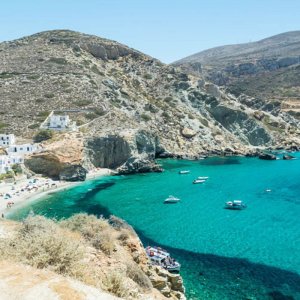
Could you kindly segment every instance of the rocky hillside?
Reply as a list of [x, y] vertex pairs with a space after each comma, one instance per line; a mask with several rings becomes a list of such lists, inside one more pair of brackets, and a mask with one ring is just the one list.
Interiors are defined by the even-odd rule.
[[[43, 32], [17, 40], [0, 44], [0, 96], [1, 101], [0, 130], [14, 133], [25, 138], [30, 138], [36, 133], [40, 124], [52, 110], [68, 110], [70, 116], [80, 127], [82, 153], [86, 164], [103, 167], [118, 167], [126, 163], [123, 173], [140, 166], [140, 159], [146, 161], [156, 156], [169, 154], [196, 156], [212, 153], [247, 153], [255, 151], [252, 147], [295, 147], [299, 145], [298, 121], [293, 117], [281, 111], [275, 104], [267, 107], [260, 103], [248, 105], [252, 98], [240, 99], [221, 90], [215, 85], [206, 83], [197, 76], [187, 74], [174, 66], [164, 65], [159, 61], [142, 53], [113, 41], [66, 30]], [[139, 157], [139, 161], [134, 160], [137, 153]]]
[[179, 274], [172, 274], [160, 267], [151, 265], [142, 244], [132, 228], [123, 221], [113, 216], [108, 220], [84, 214], [79, 214], [58, 222], [39, 216], [32, 216], [19, 223], [1, 219], [0, 224], [0, 262], [1, 270], [0, 275], [1, 299], [56, 299], [75, 300], [118, 299], [163, 300], [170, 299], [185, 300], [183, 282]]
[[294, 31], [280, 34], [255, 42], [217, 47], [200, 52], [173, 63], [177, 66], [179, 65], [188, 72], [195, 73], [201, 76], [217, 85], [226, 87], [227, 91], [237, 96], [245, 94], [254, 98], [256, 102], [261, 100], [265, 103], [269, 103], [284, 112], [288, 112], [299, 120], [300, 114], [300, 31]]

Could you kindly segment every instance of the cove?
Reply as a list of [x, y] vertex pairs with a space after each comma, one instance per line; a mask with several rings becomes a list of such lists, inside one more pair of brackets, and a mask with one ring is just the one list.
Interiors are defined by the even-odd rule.
[[[170, 251], [174, 257], [182, 263], [182, 275], [186, 285], [188, 299], [300, 299], [300, 228], [299, 224], [300, 210], [300, 153], [296, 153], [298, 160], [286, 161], [264, 161], [256, 158], [226, 157], [211, 158], [201, 161], [161, 160], [165, 173], [157, 173], [107, 177], [90, 181], [67, 190], [54, 193], [13, 212], [9, 217], [20, 220], [25, 217], [31, 209], [37, 214], [42, 214], [48, 217], [63, 218], [68, 217], [75, 213], [84, 212], [107, 216], [113, 214], [123, 218], [134, 227], [145, 245], [160, 245]], [[224, 210], [224, 201], [242, 199], [248, 205], [247, 210], [239, 211]], [[175, 205], [164, 205], [163, 200], [171, 194], [182, 199]], [[204, 184], [193, 185], [192, 181], [199, 176], [210, 176]], [[178, 170], [190, 170], [189, 174], [179, 175]]]

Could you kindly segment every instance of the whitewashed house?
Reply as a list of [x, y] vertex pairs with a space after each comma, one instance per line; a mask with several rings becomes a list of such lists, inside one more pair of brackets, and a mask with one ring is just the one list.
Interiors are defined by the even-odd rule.
[[20, 164], [24, 163], [24, 159], [23, 156], [17, 155], [9, 156], [11, 155], [0, 155], [0, 174], [4, 174], [12, 170], [12, 166], [15, 164]]
[[15, 138], [14, 134], [0, 134], [0, 146], [5, 148], [9, 146], [10, 145], [15, 144]]
[[70, 119], [68, 115], [56, 115], [54, 114], [50, 116], [49, 125], [49, 129], [65, 129], [69, 127], [70, 123]]
[[19, 145], [12, 145], [8, 147], [7, 151], [9, 155], [13, 155], [17, 154], [20, 155], [29, 154], [35, 152], [37, 150], [37, 146], [33, 144], [21, 144]]

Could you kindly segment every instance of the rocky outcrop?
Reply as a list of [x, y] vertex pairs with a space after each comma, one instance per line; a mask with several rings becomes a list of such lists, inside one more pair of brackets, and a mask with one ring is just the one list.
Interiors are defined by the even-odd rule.
[[259, 159], [266, 160], [276, 160], [276, 156], [272, 154], [268, 153], [262, 153], [259, 155]]
[[148, 172], [159, 172], [163, 170], [154, 161], [157, 154], [162, 151], [157, 136], [145, 130], [124, 130], [117, 135], [113, 135], [88, 138], [85, 143], [85, 151], [86, 163], [90, 163], [96, 167], [112, 168], [115, 169], [121, 174], [141, 173]]
[[45, 175], [51, 177], [55, 179], [59, 179], [61, 174], [70, 174], [66, 176], [70, 178], [74, 175], [73, 179], [78, 178], [80, 181], [83, 177], [77, 173], [79, 166], [83, 165], [83, 135], [80, 133], [65, 133], [63, 134], [58, 134], [51, 140], [49, 140], [41, 144], [42, 150], [29, 156], [25, 160], [25, 166], [35, 173]]
[[284, 155], [283, 156], [283, 160], [292, 160], [297, 159], [295, 157], [291, 155], [286, 154]]
[[154, 270], [149, 273], [150, 279], [152, 284], [154, 288], [158, 289], [164, 296], [168, 298], [172, 297], [172, 298], [184, 300], [186, 299], [184, 295], [185, 291], [182, 278], [179, 274], [174, 274], [169, 272], [158, 266], [153, 266]]
[[86, 169], [79, 165], [69, 165], [71, 166], [66, 166], [59, 174], [59, 178], [60, 180], [69, 181], [85, 181], [86, 177], [87, 171]]
[[118, 168], [117, 169], [118, 173], [121, 174], [130, 174], [139, 173], [158, 172], [162, 172], [163, 170], [160, 165], [156, 164], [153, 160], [145, 159], [138, 157], [130, 157], [124, 164]]
[[183, 128], [181, 131], [182, 136], [186, 137], [187, 138], [191, 138], [193, 137], [198, 133], [193, 130], [189, 128]]

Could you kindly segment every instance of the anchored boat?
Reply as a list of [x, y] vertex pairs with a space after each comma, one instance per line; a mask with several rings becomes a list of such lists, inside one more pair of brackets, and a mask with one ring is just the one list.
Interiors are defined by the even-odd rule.
[[188, 170], [183, 170], [178, 172], [180, 173], [178, 174], [188, 174], [191, 172]]
[[165, 204], [170, 203], [176, 203], [180, 201], [180, 198], [174, 197], [176, 196], [169, 195], [169, 197], [164, 200], [164, 203], [167, 203]]
[[195, 179], [193, 182], [193, 184], [198, 184], [203, 183], [206, 181], [203, 179]]
[[238, 200], [232, 200], [234, 201], [229, 201], [225, 203], [225, 208], [228, 209], [237, 210], [241, 210], [246, 208], [246, 205], [242, 202], [244, 201]]
[[159, 247], [149, 246], [145, 248], [147, 255], [151, 261], [152, 264], [160, 266], [167, 270], [171, 272], [174, 271], [179, 272], [180, 270], [181, 265], [175, 259], [171, 258], [169, 253], [165, 250]]

